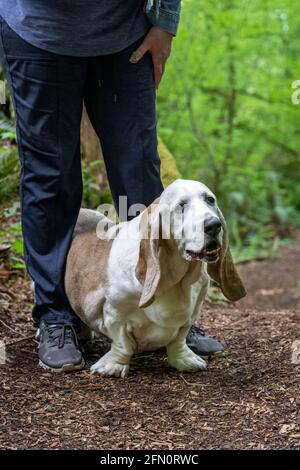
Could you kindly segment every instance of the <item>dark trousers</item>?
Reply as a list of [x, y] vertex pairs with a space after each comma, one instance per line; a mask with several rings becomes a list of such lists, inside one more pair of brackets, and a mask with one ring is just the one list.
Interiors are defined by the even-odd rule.
[[32, 46], [19, 37], [2, 19], [0, 49], [4, 72], [10, 87], [16, 115], [18, 145], [21, 164], [21, 182], [20, 189], [23, 233], [25, 249], [25, 261], [30, 275], [35, 283], [36, 303], [33, 312], [34, 321], [38, 324], [41, 318], [53, 323], [74, 321], [75, 317], [66, 297], [63, 282], [66, 259], [82, 198], [82, 183], [80, 153], [80, 125], [84, 100], [91, 121], [100, 139], [111, 190], [117, 207], [119, 196], [127, 195], [129, 205], [142, 203], [148, 206], [163, 190], [160, 178], [160, 165], [157, 148], [155, 100], [155, 90], [152, 59], [149, 53], [137, 64], [130, 63], [129, 58], [143, 38], [119, 53], [95, 58], [82, 58], [57, 55]]

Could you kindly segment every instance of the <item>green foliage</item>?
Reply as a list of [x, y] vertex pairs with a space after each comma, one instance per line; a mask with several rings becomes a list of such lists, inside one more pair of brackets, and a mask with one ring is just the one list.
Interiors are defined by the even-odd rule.
[[7, 219], [11, 218], [11, 217], [20, 215], [20, 202], [16, 201], [9, 207], [4, 210], [4, 217]]
[[18, 192], [19, 180], [19, 165], [18, 154], [17, 149], [13, 147], [9, 149], [0, 149], [0, 204], [1, 204], [10, 200], [17, 196]]
[[183, 4], [181, 25], [158, 97], [159, 123], [159, 132], [175, 157], [179, 170], [184, 177], [201, 180], [214, 190], [231, 228], [232, 238], [237, 247], [252, 246], [254, 251], [270, 242], [277, 233], [284, 233], [288, 224], [300, 224], [300, 158], [299, 141], [300, 107], [291, 104], [292, 82], [300, 78], [300, 45], [298, 40], [300, 29], [300, 12], [296, 2], [289, 0], [214, 0], [207, 2], [185, 0]]
[[7, 118], [3, 112], [0, 112], [0, 140], [7, 140], [5, 139], [11, 140], [15, 140], [16, 138], [16, 132], [15, 125], [13, 121]]
[[[18, 154], [15, 146], [16, 134], [15, 125], [14, 121], [5, 115], [4, 112], [0, 111], [0, 204], [9, 200], [17, 196], [19, 180], [19, 169]], [[8, 102], [8, 104], [8, 110], [10, 107]]]
[[158, 139], [158, 151], [161, 161], [161, 176], [162, 182], [165, 188], [175, 180], [181, 177], [181, 176], [177, 168], [176, 163], [173, 156], [169, 151], [166, 146], [161, 139]]
[[22, 235], [21, 221], [15, 222], [14, 221], [15, 216], [19, 215], [20, 209], [19, 203], [15, 203], [4, 212], [4, 217], [13, 220], [4, 228], [0, 228], [0, 244], [5, 243], [3, 244], [10, 243], [11, 247], [10, 265], [13, 270], [18, 270], [25, 271], [24, 254], [24, 245]]
[[99, 170], [104, 163], [100, 160], [96, 160], [91, 162], [84, 160], [82, 160], [82, 167], [83, 189], [83, 206], [90, 208], [95, 208], [104, 203], [111, 203], [112, 199], [111, 194], [109, 190], [101, 190], [101, 187], [97, 179], [97, 174]]

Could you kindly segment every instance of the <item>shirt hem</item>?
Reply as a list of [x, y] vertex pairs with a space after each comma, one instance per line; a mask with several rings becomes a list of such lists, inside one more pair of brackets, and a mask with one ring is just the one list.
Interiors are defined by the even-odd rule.
[[2, 16], [4, 21], [6, 22], [13, 31], [25, 41], [34, 46], [42, 50], [59, 55], [63, 55], [71, 57], [92, 57], [103, 56], [112, 54], [120, 52], [128, 47], [147, 33], [151, 27], [150, 20], [148, 25], [145, 24], [143, 28], [138, 29], [137, 32], [125, 41], [118, 44], [114, 45], [109, 48], [105, 47], [105, 51], [101, 51], [101, 45], [93, 48], [85, 52], [85, 51], [74, 53], [73, 46], [69, 48], [66, 48], [55, 45], [52, 46], [44, 43], [43, 41], [35, 40], [26, 31], [14, 24], [3, 16]]

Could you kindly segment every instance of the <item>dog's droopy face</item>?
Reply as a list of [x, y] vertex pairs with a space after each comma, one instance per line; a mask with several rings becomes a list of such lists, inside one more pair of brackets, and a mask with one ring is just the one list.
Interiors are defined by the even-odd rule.
[[[139, 304], [140, 309], [148, 306], [165, 291], [161, 276], [161, 260], [163, 256], [178, 256], [187, 262], [200, 261], [207, 263], [207, 271], [209, 275], [221, 288], [224, 295], [231, 301], [235, 301], [243, 297], [246, 293], [243, 285], [235, 268], [229, 246], [228, 232], [224, 218], [217, 205], [216, 198], [212, 192], [200, 182], [188, 180], [177, 180], [164, 190], [161, 196], [143, 213], [139, 221], [139, 232], [142, 236], [140, 240], [138, 261], [135, 271], [136, 277], [144, 287]], [[170, 273], [168, 278], [174, 281], [176, 270], [174, 265], [174, 272]]]
[[209, 188], [200, 182], [183, 180], [179, 179], [170, 185], [163, 193], [160, 199], [158, 208], [161, 220], [163, 238], [167, 239], [171, 238], [176, 241], [179, 251], [184, 259], [188, 261], [197, 260], [214, 263], [218, 260], [222, 246], [223, 234], [224, 227], [223, 224], [224, 219], [217, 205], [216, 197]]

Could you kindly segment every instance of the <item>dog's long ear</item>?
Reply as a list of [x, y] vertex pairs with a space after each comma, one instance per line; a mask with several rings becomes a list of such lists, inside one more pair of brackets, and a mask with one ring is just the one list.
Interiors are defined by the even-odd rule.
[[213, 280], [219, 285], [225, 297], [231, 301], [238, 301], [246, 295], [246, 291], [242, 281], [239, 276], [235, 267], [229, 247], [229, 239], [227, 226], [223, 215], [219, 209], [219, 216], [222, 224], [223, 232], [223, 240], [221, 252], [219, 260], [215, 263], [208, 263], [208, 273]]
[[[140, 226], [141, 237], [138, 260], [135, 271], [136, 276], [143, 287], [142, 293], [138, 307], [143, 308], [149, 306], [154, 300], [155, 296], [161, 276], [159, 257], [159, 246], [160, 242], [159, 235], [159, 228], [156, 230], [152, 223], [153, 213], [158, 202], [156, 199], [142, 215]], [[159, 217], [155, 217], [155, 218], [159, 224]]]

